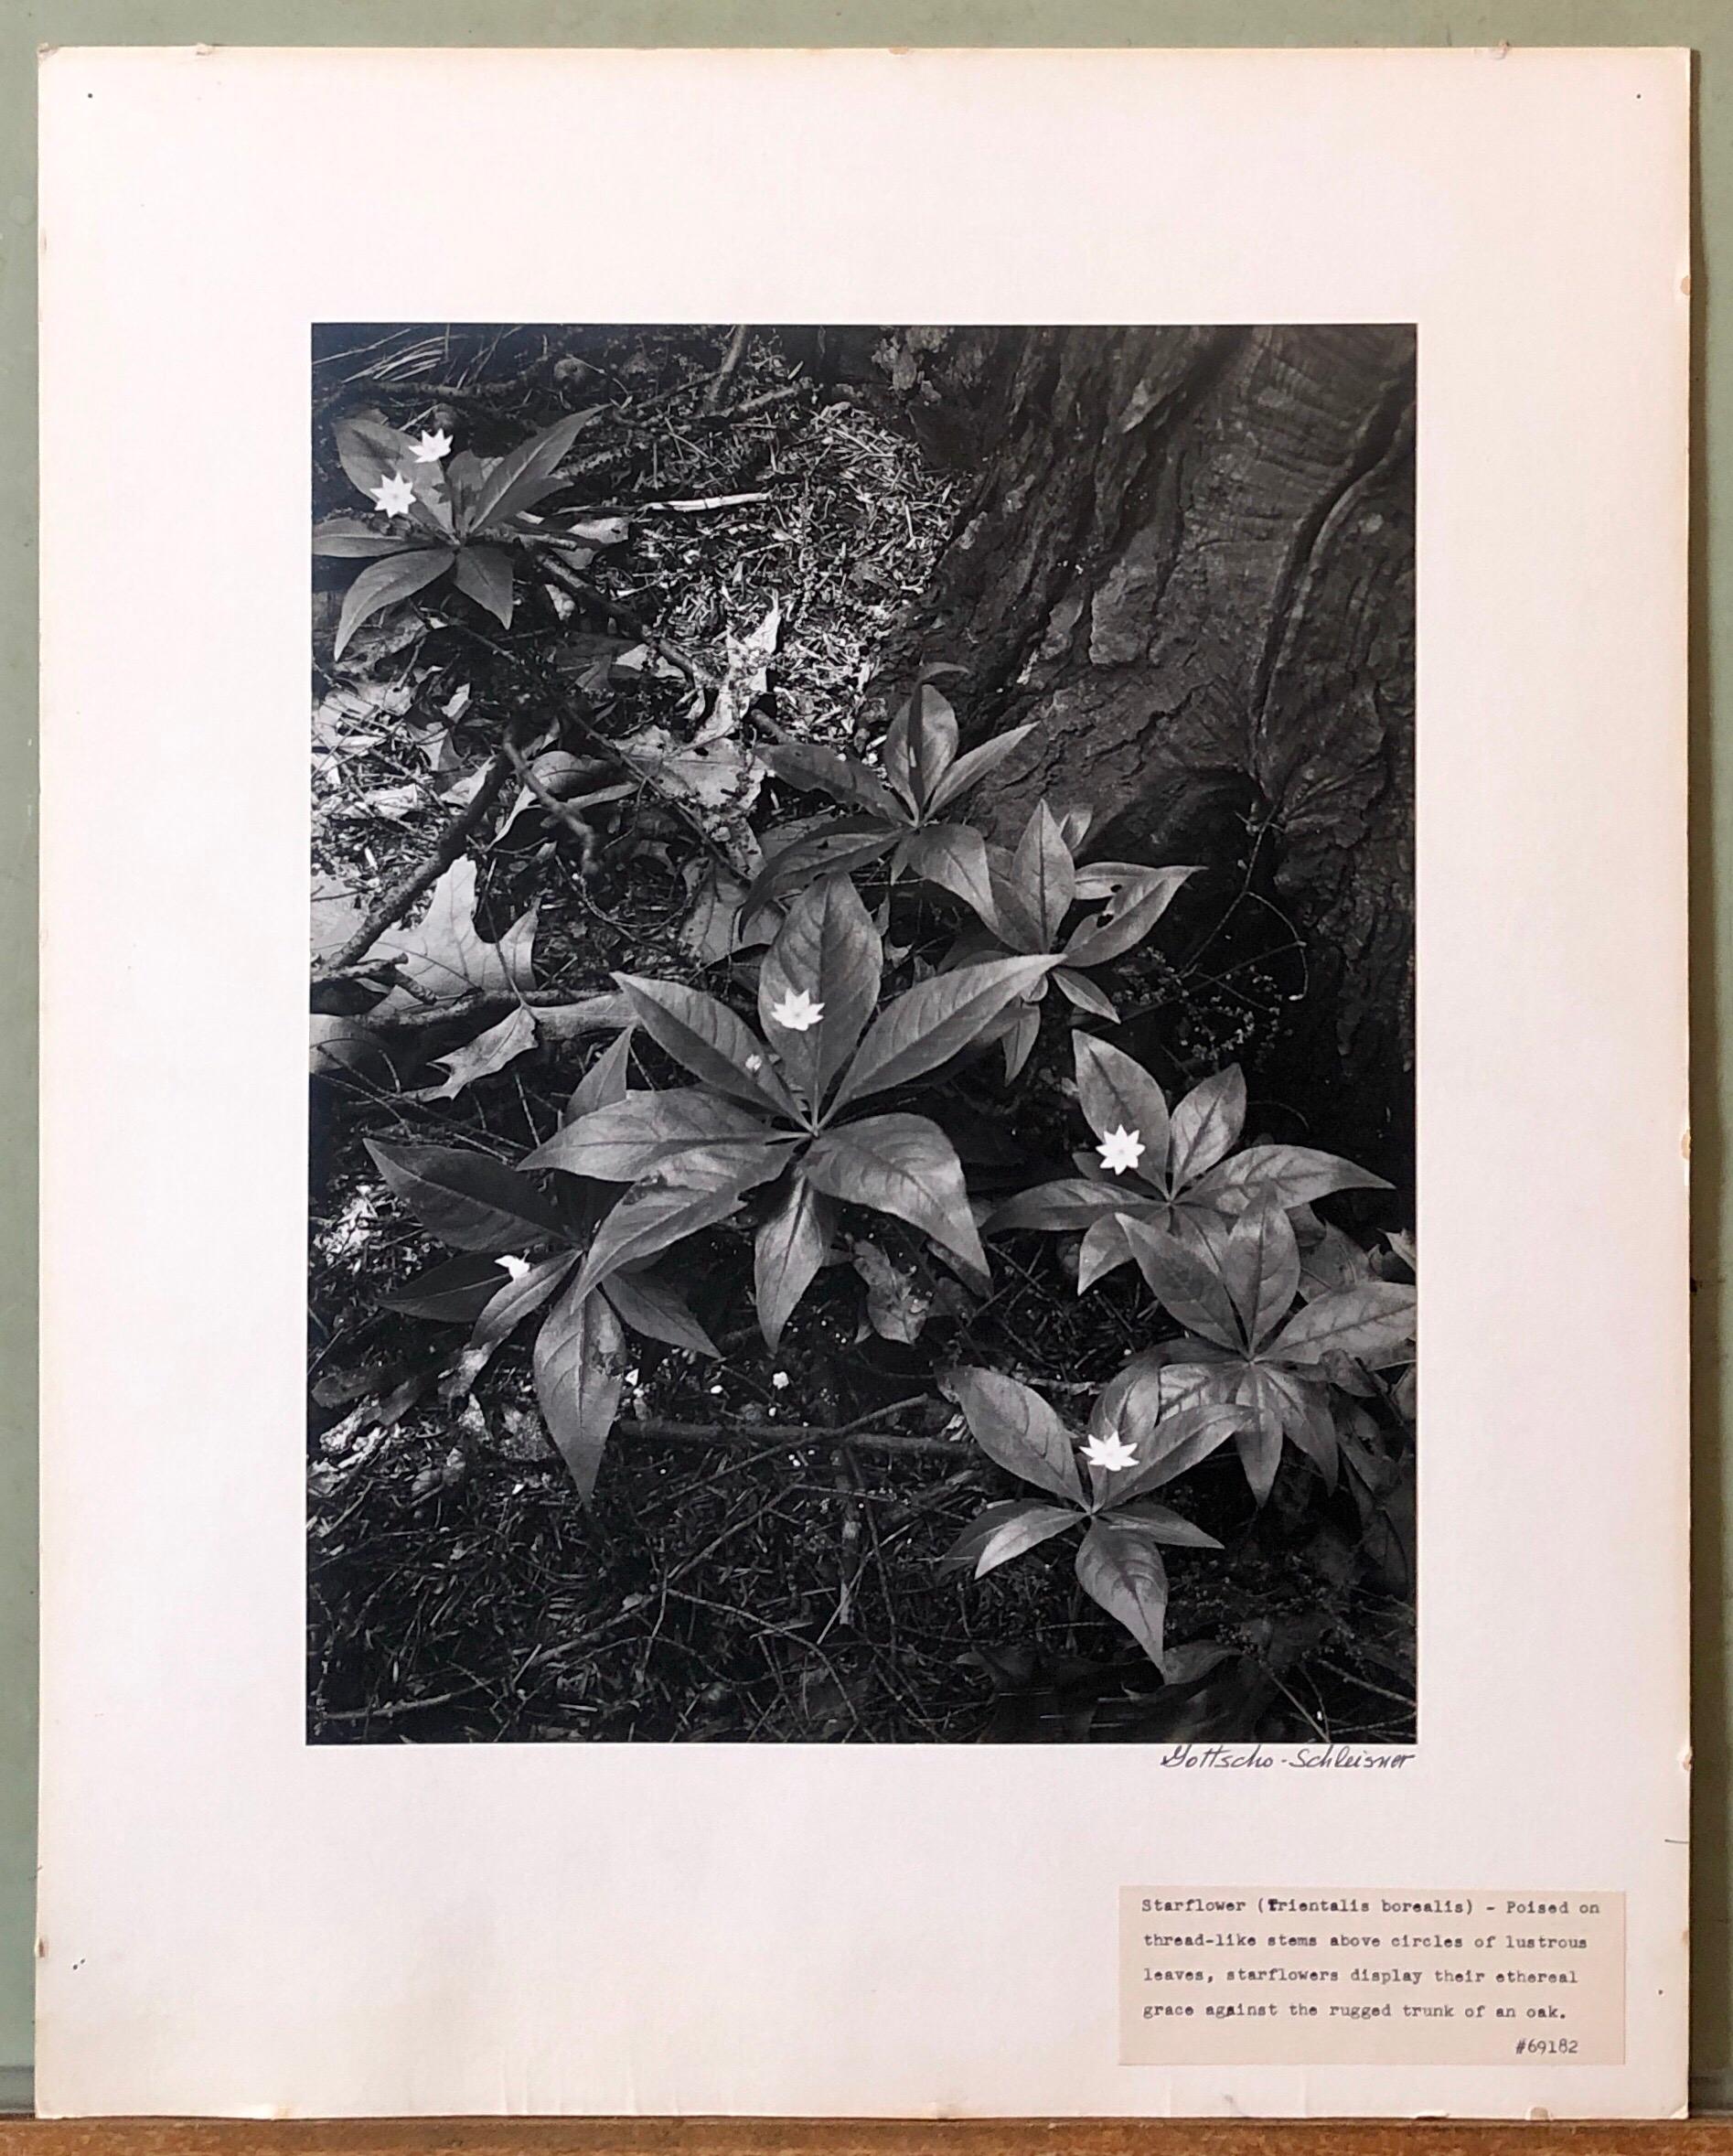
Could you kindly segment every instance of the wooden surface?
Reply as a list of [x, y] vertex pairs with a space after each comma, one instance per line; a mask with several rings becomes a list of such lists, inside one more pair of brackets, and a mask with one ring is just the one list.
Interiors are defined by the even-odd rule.
[[0, 2156], [1375, 2156], [1398, 2149], [1416, 2156], [1504, 2156], [1504, 2152], [1546, 2151], [1578, 2156], [1733, 2156], [1733, 2117], [1675, 2121], [1546, 2123], [1252, 2119], [896, 2121], [807, 2121], [720, 2119], [238, 2121], [139, 2119], [53, 2121], [0, 2120]]

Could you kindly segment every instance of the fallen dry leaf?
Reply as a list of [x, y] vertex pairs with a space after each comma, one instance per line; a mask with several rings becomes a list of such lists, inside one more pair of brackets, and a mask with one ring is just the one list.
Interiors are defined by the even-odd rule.
[[867, 1317], [872, 1330], [884, 1339], [910, 1345], [921, 1335], [934, 1300], [913, 1271], [898, 1268], [880, 1247], [867, 1239], [856, 1239], [850, 1243], [852, 1263], [867, 1287]]
[[444, 872], [433, 887], [425, 912], [414, 926], [388, 930], [373, 947], [371, 957], [397, 960], [400, 981], [368, 1016], [390, 1016], [474, 993], [522, 994], [533, 989], [532, 949], [537, 910], [533, 906], [517, 920], [497, 944], [485, 941], [475, 928], [476, 866], [467, 856]]
[[497, 1073], [537, 1043], [536, 1019], [529, 1007], [520, 1005], [506, 1017], [475, 1036], [471, 1041], [436, 1060], [448, 1075], [439, 1086], [418, 1089], [407, 1097], [425, 1100], [454, 1098], [466, 1087], [478, 1079]]

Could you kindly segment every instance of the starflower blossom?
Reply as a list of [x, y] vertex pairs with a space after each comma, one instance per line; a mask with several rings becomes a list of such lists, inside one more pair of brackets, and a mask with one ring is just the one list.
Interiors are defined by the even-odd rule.
[[372, 491], [372, 498], [377, 507], [387, 515], [407, 514], [414, 497], [413, 484], [401, 472], [394, 472], [383, 479]]
[[1137, 1450], [1116, 1433], [1104, 1436], [1091, 1436], [1085, 1443], [1084, 1456], [1089, 1465], [1111, 1471], [1134, 1467], [1138, 1461]]
[[780, 1003], [772, 1006], [769, 1014], [776, 1024], [791, 1031], [804, 1033], [818, 1024], [822, 1018], [824, 1005], [819, 1002], [814, 1001], [806, 991], [786, 993]]
[[452, 447], [452, 437], [444, 431], [423, 431], [412, 447], [413, 457], [419, 463], [437, 463], [449, 454]]
[[1108, 1132], [1099, 1141], [1097, 1148], [1103, 1167], [1116, 1175], [1136, 1169], [1146, 1149], [1143, 1142], [1136, 1131], [1121, 1126]]

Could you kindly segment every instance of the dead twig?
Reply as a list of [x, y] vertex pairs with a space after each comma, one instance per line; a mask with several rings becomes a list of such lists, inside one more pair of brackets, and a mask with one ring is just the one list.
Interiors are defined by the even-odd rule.
[[594, 871], [599, 853], [600, 836], [574, 804], [562, 801], [550, 791], [535, 773], [533, 767], [515, 742], [508, 737], [504, 749], [523, 785], [530, 790], [545, 812], [570, 831], [578, 842], [580, 850], [578, 871], [580, 878], [587, 882]]
[[[740, 871], [708, 831], [701, 818], [675, 794], [658, 784], [651, 774], [633, 770], [621, 756], [618, 745], [594, 728], [572, 705], [561, 705], [562, 723], [582, 737], [606, 760], [622, 767], [686, 826], [714, 863], [731, 877], [738, 878]], [[540, 683], [541, 676], [518, 652], [473, 628], [467, 632], [476, 643], [506, 660], [524, 677]], [[617, 613], [623, 623], [630, 610], [618, 608], [615, 603], [551, 561], [543, 565], [556, 570], [561, 581], [575, 593]], [[693, 680], [709, 685], [708, 679], [694, 672]], [[649, 633], [641, 631], [647, 642], [651, 641]]]
[[758, 413], [802, 394], [810, 389], [810, 382], [801, 380], [765, 391], [733, 406], [727, 416], [733, 419], [740, 419]]
[[570, 986], [519, 992], [477, 992], [412, 1010], [400, 1010], [382, 1017], [366, 1010], [353, 1014], [355, 1024], [397, 1033], [421, 1031], [450, 1022], [483, 1016], [503, 1016], [518, 1007], [557, 1008], [578, 1002], [587, 996], [607, 992], [612, 984], [600, 980], [585, 987]]
[[702, 408], [706, 413], [714, 414], [718, 411], [731, 378], [737, 370], [745, 352], [750, 333], [750, 326], [743, 324], [733, 329], [720, 363], [706, 390]]
[[412, 906], [455, 862], [497, 800], [513, 769], [509, 755], [503, 746], [494, 754], [474, 795], [459, 814], [451, 820], [430, 857], [397, 879], [373, 906], [351, 937], [332, 956], [315, 981], [319, 984], [339, 977], [369, 949], [380, 935], [402, 918]]
[[767, 1440], [776, 1439], [790, 1451], [855, 1446], [885, 1453], [925, 1457], [945, 1456], [963, 1464], [971, 1456], [966, 1445], [941, 1436], [926, 1437], [849, 1425], [836, 1428], [822, 1425], [789, 1423], [779, 1428], [765, 1423], [740, 1426], [683, 1423], [655, 1419], [622, 1421], [615, 1426], [615, 1436], [708, 1445], [764, 1447]]
[[615, 623], [641, 640], [655, 657], [665, 659], [699, 688], [712, 692], [717, 685], [714, 677], [681, 645], [652, 627], [636, 609], [578, 574], [544, 545], [538, 550], [540, 564], [570, 595], [608, 615]]

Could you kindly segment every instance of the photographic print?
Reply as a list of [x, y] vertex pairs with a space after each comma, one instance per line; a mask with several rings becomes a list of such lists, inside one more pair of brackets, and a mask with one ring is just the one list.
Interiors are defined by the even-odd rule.
[[1413, 1743], [1417, 1726], [1414, 850], [1415, 334], [1407, 325], [973, 327], [321, 324], [312, 350], [312, 935], [307, 1728], [311, 1742]]

